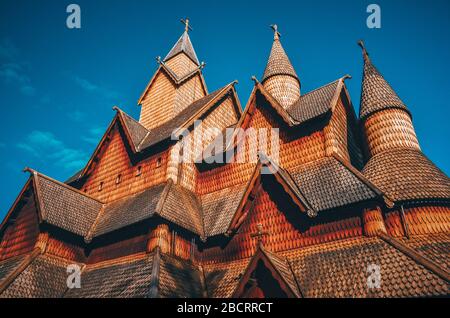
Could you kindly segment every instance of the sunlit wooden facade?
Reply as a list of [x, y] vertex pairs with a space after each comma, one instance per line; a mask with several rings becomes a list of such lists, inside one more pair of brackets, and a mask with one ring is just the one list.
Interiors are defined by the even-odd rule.
[[[189, 23], [185, 21], [186, 29], [164, 59], [157, 58], [157, 68], [138, 101], [141, 111], [139, 122], [115, 106], [115, 116], [85, 167], [63, 183], [27, 168], [30, 177], [2, 223], [0, 230], [0, 297], [407, 297], [447, 295], [449, 285], [450, 203], [450, 180], [421, 151], [410, 112], [372, 63], [362, 42], [364, 69], [359, 117], [355, 112], [346, 84], [347, 75], [307, 93], [301, 92], [301, 80], [283, 48], [276, 25], [272, 49], [261, 81], [254, 78], [254, 88], [245, 106], [241, 107], [234, 81], [210, 93], [203, 77], [204, 63], [199, 62], [189, 36]], [[278, 129], [277, 145], [268, 144], [260, 150], [260, 139], [238, 139], [238, 132], [250, 129]], [[68, 288], [66, 267], [77, 264], [81, 271], [81, 288]], [[222, 157], [243, 149], [244, 162], [236, 161], [236, 154], [228, 163], [208, 162], [206, 153]], [[373, 286], [368, 283], [371, 265], [379, 266], [381, 283]], [[226, 128], [234, 138], [229, 142], [220, 139]], [[180, 160], [186, 157], [200, 159], [189, 162]]]

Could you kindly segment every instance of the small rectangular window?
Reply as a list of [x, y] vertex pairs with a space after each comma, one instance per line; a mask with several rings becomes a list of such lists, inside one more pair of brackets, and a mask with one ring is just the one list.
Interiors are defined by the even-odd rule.
[[136, 172], [136, 176], [135, 174], [136, 177], [141, 175], [142, 173], [142, 166], [138, 166]]
[[103, 182], [100, 182], [99, 184], [98, 191], [102, 191], [103, 187]]
[[120, 183], [121, 183], [122, 179], [122, 175], [120, 174], [119, 174], [116, 179], [116, 183], [115, 181], [116, 185]]
[[162, 163], [162, 159], [163, 158], [159, 157], [156, 162], [156, 166], [157, 168], [161, 167]]

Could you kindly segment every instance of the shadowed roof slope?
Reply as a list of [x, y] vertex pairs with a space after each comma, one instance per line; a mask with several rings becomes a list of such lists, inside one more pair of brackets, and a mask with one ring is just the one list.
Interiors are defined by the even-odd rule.
[[426, 199], [441, 199], [450, 200], [450, 179], [439, 169], [420, 151], [412, 149], [396, 149], [382, 152], [372, 157], [363, 169], [363, 174], [393, 200], [398, 201]]
[[303, 165], [291, 172], [292, 177], [303, 194], [316, 211], [321, 211], [344, 206], [350, 204], [368, 200], [375, 200], [381, 197], [382, 193], [366, 180], [364, 176], [355, 169], [350, 169], [341, 161], [334, 157], [327, 157]]

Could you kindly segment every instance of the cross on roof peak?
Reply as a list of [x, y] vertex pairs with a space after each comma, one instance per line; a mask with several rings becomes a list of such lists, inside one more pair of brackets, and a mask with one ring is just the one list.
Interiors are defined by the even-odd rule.
[[281, 34], [279, 33], [277, 24], [273, 24], [269, 26], [273, 29], [274, 33], [274, 40], [278, 40], [281, 36]]
[[181, 23], [185, 25], [185, 32], [188, 33], [190, 29], [190, 31], [194, 30], [192, 28], [189, 24], [190, 22], [189, 18], [187, 18], [179, 20], [181, 21]]
[[257, 231], [256, 233], [252, 233], [251, 236], [253, 238], [257, 238], [258, 245], [261, 246], [262, 246], [262, 239], [264, 235], [268, 235], [269, 233], [270, 232], [263, 231], [263, 227], [261, 223], [257, 224]]

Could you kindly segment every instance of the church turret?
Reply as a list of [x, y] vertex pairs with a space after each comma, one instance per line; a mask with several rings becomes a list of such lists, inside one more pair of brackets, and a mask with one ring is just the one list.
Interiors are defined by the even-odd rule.
[[262, 81], [263, 85], [270, 94], [285, 108], [293, 104], [300, 96], [300, 81], [286, 53], [281, 44], [280, 37], [280, 33], [278, 32], [277, 25], [273, 25], [271, 26], [274, 31], [274, 40]]
[[364, 67], [362, 85], [360, 108], [360, 117], [363, 127], [365, 137], [367, 153], [369, 158], [383, 151], [388, 150], [401, 148], [414, 149], [420, 150], [420, 148], [412, 122], [410, 113], [408, 109], [389, 84], [383, 77], [371, 61], [363, 42], [358, 42], [363, 51]]
[[195, 101], [207, 95], [207, 88], [203, 77], [202, 70], [205, 64], [199, 62], [191, 41], [189, 35], [189, 31], [193, 29], [189, 26], [189, 19], [181, 20], [185, 27], [184, 32], [172, 48], [164, 59], [158, 57], [157, 60], [159, 66], [137, 103], [141, 106], [140, 123], [148, 129], [152, 129], [161, 125], [172, 119], [187, 107]]

